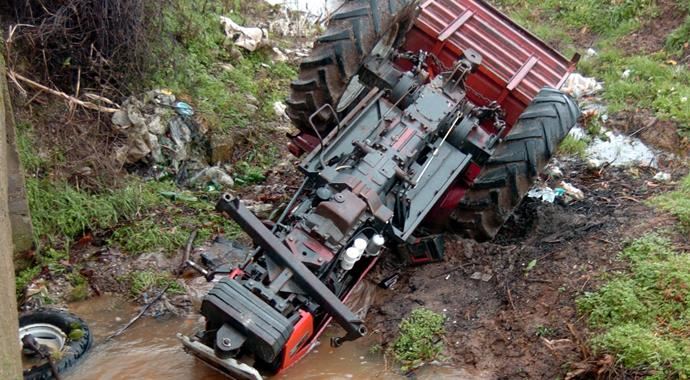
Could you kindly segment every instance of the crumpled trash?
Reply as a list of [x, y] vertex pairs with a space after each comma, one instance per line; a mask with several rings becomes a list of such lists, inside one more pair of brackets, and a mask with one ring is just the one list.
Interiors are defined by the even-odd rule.
[[288, 120], [289, 119], [287, 113], [286, 114], [287, 107], [284, 103], [280, 101], [276, 101], [273, 105], [273, 107], [274, 113], [282, 119]]
[[553, 189], [547, 186], [548, 187], [539, 187], [531, 189], [527, 194], [528, 198], [540, 199], [545, 202], [550, 203], [554, 203], [556, 198], [562, 196], [566, 191], [562, 189]]
[[490, 281], [493, 277], [494, 276], [490, 273], [474, 272], [470, 277], [471, 279], [476, 280], [480, 280], [484, 282], [486, 282]]
[[117, 161], [122, 165], [131, 164], [139, 174], [158, 179], [168, 176], [174, 177], [177, 184], [181, 186], [191, 186], [190, 179], [209, 167], [207, 129], [195, 120], [193, 107], [185, 102], [176, 100], [174, 95], [166, 90], [152, 90], [140, 96], [132, 96], [123, 103], [122, 109], [114, 113], [111, 120], [115, 128], [128, 136], [125, 145], [116, 148], [114, 154]]
[[584, 200], [585, 197], [584, 192], [573, 185], [565, 181], [560, 181], [558, 185], [560, 189], [562, 189], [565, 193], [565, 195], [570, 197], [575, 200], [579, 201]]
[[188, 103], [180, 101], [176, 102], [175, 102], [173, 106], [177, 112], [179, 114], [183, 116], [192, 116], [194, 115], [194, 111], [192, 107]]
[[195, 185], [201, 184], [205, 185], [210, 182], [218, 185], [218, 189], [228, 189], [234, 187], [234, 181], [232, 177], [222, 168], [218, 166], [211, 166], [201, 171], [189, 180], [190, 184]]
[[586, 150], [587, 162], [589, 166], [595, 168], [600, 167], [605, 164], [609, 164], [616, 167], [645, 166], [657, 167], [656, 153], [650, 148], [637, 138], [621, 134], [617, 134], [611, 131], [607, 131], [604, 135], [604, 140], [598, 137], [593, 140]]
[[572, 73], [567, 79], [561, 89], [564, 92], [578, 99], [587, 96], [593, 95], [603, 90], [603, 85], [594, 78], [584, 76], [578, 73]]
[[234, 44], [247, 50], [252, 51], [256, 50], [263, 41], [268, 35], [267, 31], [257, 27], [244, 27], [239, 25], [229, 18], [224, 16], [220, 16], [220, 21], [224, 28], [226, 36], [234, 41]]
[[655, 180], [659, 182], [669, 182], [672, 178], [670, 174], [666, 172], [659, 172], [652, 178]]
[[546, 167], [544, 171], [547, 176], [553, 178], [558, 178], [563, 177], [564, 174], [561, 168], [554, 163], [549, 163]]

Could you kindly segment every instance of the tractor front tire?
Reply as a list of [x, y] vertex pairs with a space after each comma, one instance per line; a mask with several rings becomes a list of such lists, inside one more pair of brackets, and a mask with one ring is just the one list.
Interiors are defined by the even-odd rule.
[[574, 100], [567, 95], [555, 89], [543, 88], [521, 115], [518, 121], [506, 138], [496, 149], [494, 154], [483, 168], [473, 186], [465, 195], [450, 217], [450, 230], [464, 237], [472, 238], [478, 241], [492, 240], [529, 190], [572, 127], [576, 124], [580, 115], [579, 109]]
[[[349, 107], [340, 107], [339, 102], [351, 81], [357, 74], [364, 61], [381, 42], [387, 47], [397, 47], [414, 19], [417, 0], [348, 0], [330, 18], [326, 32], [316, 40], [311, 54], [300, 63], [298, 79], [291, 83], [291, 92], [286, 102], [287, 108], [286, 112], [296, 127], [307, 133], [314, 134], [309, 122], [309, 117], [323, 106], [329, 104], [343, 116]], [[334, 126], [335, 116], [327, 107], [316, 115], [314, 121], [320, 133], [324, 133]]]

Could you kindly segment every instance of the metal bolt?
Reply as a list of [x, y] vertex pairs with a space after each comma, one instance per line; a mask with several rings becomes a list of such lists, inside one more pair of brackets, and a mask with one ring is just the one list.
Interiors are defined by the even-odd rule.
[[228, 338], [223, 338], [222, 343], [222, 345], [226, 347], [230, 347], [231, 345], [231, 340]]

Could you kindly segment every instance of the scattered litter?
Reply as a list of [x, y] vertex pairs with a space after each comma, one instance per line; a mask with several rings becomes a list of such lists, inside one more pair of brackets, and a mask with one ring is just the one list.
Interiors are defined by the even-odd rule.
[[271, 212], [274, 208], [274, 205], [269, 203], [259, 202], [248, 200], [244, 201], [246, 208], [260, 218], [268, 218]]
[[178, 101], [179, 102], [175, 102], [173, 106], [177, 112], [179, 114], [183, 116], [192, 116], [194, 115], [194, 111], [192, 107], [187, 103], [186, 102]]
[[234, 186], [234, 181], [232, 177], [222, 168], [217, 166], [212, 166], [204, 169], [198, 173], [188, 181], [191, 185], [204, 184], [212, 183], [216, 185], [218, 189], [228, 189]]
[[592, 48], [588, 48], [585, 53], [584, 57], [586, 58], [590, 58], [595, 57], [599, 55], [597, 51]]
[[581, 190], [569, 183], [565, 181], [561, 181], [558, 185], [560, 187], [556, 190], [560, 189], [564, 190], [566, 196], [569, 196], [578, 201], [582, 200], [586, 197], [585, 196], [582, 190]]
[[554, 178], [558, 178], [563, 177], [564, 174], [560, 167], [559, 167], [554, 163], [549, 163], [545, 169], [545, 174], [549, 177]]
[[493, 275], [489, 273], [474, 272], [470, 277], [471, 279], [476, 280], [480, 280], [484, 282], [486, 282], [490, 281], [493, 277]]
[[575, 126], [569, 131], [568, 135], [572, 137], [577, 140], [581, 140], [585, 138], [587, 136], [587, 132], [582, 128], [578, 126]]
[[564, 92], [576, 98], [593, 95], [603, 90], [603, 85], [594, 78], [589, 77], [585, 77], [578, 73], [573, 73], [567, 79], [561, 89]]
[[629, 78], [632, 72], [632, 70], [630, 69], [626, 69], [621, 75], [621, 79], [625, 80]]
[[281, 118], [287, 120], [288, 116], [286, 112], [287, 107], [284, 103], [280, 101], [276, 101], [273, 105], [273, 109], [275, 114]]
[[671, 180], [671, 176], [669, 173], [665, 172], [659, 172], [652, 178], [655, 180], [659, 182], [668, 182]]
[[596, 137], [586, 150], [586, 155], [588, 158], [588, 165], [592, 167], [600, 167], [605, 164], [618, 167], [641, 166], [646, 166], [657, 167], [656, 154], [640, 140], [636, 138], [607, 131], [604, 136], [604, 139]]
[[233, 40], [234, 44], [249, 51], [255, 51], [267, 36], [269, 32], [257, 27], [244, 27], [239, 25], [229, 18], [224, 16], [220, 16], [220, 21], [224, 28], [226, 37]]
[[385, 278], [379, 282], [378, 286], [384, 289], [390, 289], [398, 282], [400, 275], [400, 273], [393, 273], [395, 274], [389, 276]]
[[545, 202], [550, 203], [554, 203], [556, 198], [561, 196], [565, 193], [565, 189], [553, 189], [549, 187], [538, 187], [530, 190], [527, 195], [529, 198], [540, 199]]
[[210, 179], [223, 187], [231, 187], [233, 182], [230, 176], [211, 171], [206, 173], [209, 166], [207, 129], [195, 120], [193, 107], [188, 103], [176, 100], [175, 96], [168, 90], [153, 90], [138, 96], [130, 96], [123, 104], [121, 110], [113, 114], [111, 120], [115, 128], [127, 136], [125, 144], [115, 149], [113, 154], [117, 162], [144, 176], [158, 179], [169, 176], [174, 178], [176, 183], [181, 186], [191, 186], [203, 175], [211, 176]]

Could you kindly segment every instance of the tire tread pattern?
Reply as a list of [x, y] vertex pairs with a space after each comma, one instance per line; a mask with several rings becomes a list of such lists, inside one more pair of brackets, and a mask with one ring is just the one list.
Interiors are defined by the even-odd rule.
[[[334, 107], [344, 92], [350, 80], [358, 71], [361, 65], [378, 41], [395, 23], [413, 12], [417, 0], [349, 0], [332, 15], [325, 33], [317, 38], [310, 56], [303, 60], [299, 68], [299, 76], [291, 85], [291, 92], [286, 102], [288, 116], [298, 128], [308, 133], [313, 133], [308, 118], [324, 104], [330, 104]], [[325, 126], [334, 119], [330, 112], [324, 110], [315, 121], [317, 125]]]
[[455, 233], [480, 241], [492, 240], [502, 226], [522, 200], [557, 149], [560, 142], [577, 122], [580, 112], [573, 99], [559, 91], [551, 88], [543, 88], [520, 117], [518, 121], [504, 141], [497, 147], [495, 153], [482, 170], [471, 189], [467, 192], [456, 209], [451, 215], [449, 228]]
[[[48, 323], [60, 328], [68, 335], [71, 330], [77, 325], [84, 333], [82, 337], [76, 341], [68, 340], [66, 349], [59, 361], [55, 363], [58, 373], [62, 373], [75, 365], [84, 355], [89, 350], [93, 343], [93, 336], [87, 324], [80, 318], [73, 314], [64, 311], [53, 309], [44, 308], [21, 314], [19, 317], [19, 325], [24, 326], [36, 323]], [[45, 363], [24, 370], [23, 375], [24, 380], [49, 380], [54, 378], [49, 363]]]

